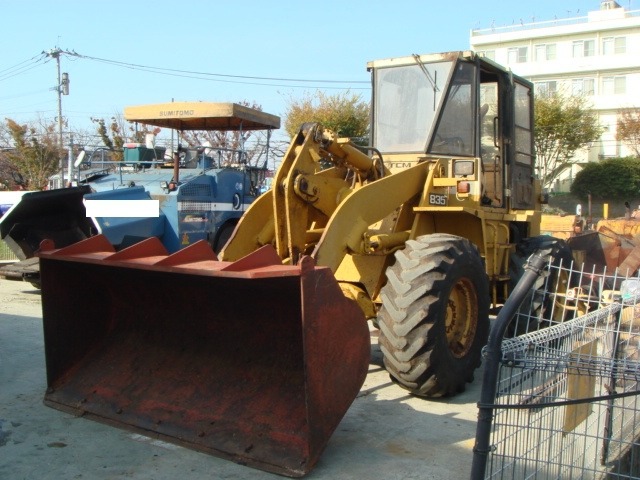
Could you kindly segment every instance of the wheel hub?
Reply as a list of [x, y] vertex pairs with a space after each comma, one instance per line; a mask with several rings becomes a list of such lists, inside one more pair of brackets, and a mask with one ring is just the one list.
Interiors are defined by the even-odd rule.
[[449, 349], [453, 356], [457, 358], [461, 358], [465, 356], [471, 348], [475, 335], [478, 320], [477, 301], [475, 290], [468, 279], [462, 279], [454, 285], [450, 293], [447, 308], [445, 324], [445, 330]]

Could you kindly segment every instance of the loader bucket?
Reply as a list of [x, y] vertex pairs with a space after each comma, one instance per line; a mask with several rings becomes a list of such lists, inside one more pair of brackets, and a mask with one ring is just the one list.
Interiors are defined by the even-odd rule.
[[[626, 260], [636, 247], [634, 241], [609, 230], [602, 231], [590, 231], [580, 235], [570, 238], [567, 242], [573, 252], [574, 257], [578, 257], [577, 252], [582, 252], [582, 259], [576, 258], [579, 264], [583, 262], [585, 271], [595, 270], [597, 272], [605, 271], [610, 274], [614, 274], [615, 270], [623, 265]], [[620, 274], [627, 275], [632, 275], [635, 269], [629, 272], [624, 269]]]
[[370, 334], [361, 309], [343, 295], [329, 268], [316, 267], [312, 259], [305, 256], [298, 266], [283, 266], [273, 247], [264, 247], [235, 262], [221, 262], [203, 240], [170, 256], [155, 237], [117, 252], [101, 234], [63, 249], [41, 252], [42, 299], [47, 379], [46, 405], [282, 475], [297, 477], [309, 473], [364, 382], [370, 358]]

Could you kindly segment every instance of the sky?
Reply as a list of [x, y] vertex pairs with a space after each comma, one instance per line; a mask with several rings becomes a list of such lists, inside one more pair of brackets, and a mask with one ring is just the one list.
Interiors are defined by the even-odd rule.
[[[2, 15], [0, 77], [0, 122], [8, 117], [20, 123], [58, 118], [57, 61], [46, 53], [58, 48], [64, 52], [60, 57], [61, 71], [69, 74], [69, 95], [62, 95], [62, 111], [70, 129], [95, 130], [90, 118], [106, 118], [121, 114], [126, 106], [177, 101], [246, 102], [261, 104], [263, 111], [283, 117], [290, 102], [322, 90], [330, 94], [346, 91], [362, 95], [363, 100], [370, 100], [370, 78], [366, 68], [367, 61], [402, 56], [469, 49], [470, 30], [581, 16], [599, 8], [600, 0], [538, 0], [534, 2], [379, 0], [267, 1], [251, 0], [239, 1], [195, 0], [142, 2], [138, 0], [98, 2], [87, 0], [0, 0]], [[620, 5], [630, 10], [638, 8], [639, 0], [619, 0]]]

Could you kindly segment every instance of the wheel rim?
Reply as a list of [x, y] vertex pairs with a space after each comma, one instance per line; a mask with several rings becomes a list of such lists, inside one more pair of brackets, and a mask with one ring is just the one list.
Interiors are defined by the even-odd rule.
[[465, 356], [472, 347], [478, 322], [477, 297], [475, 289], [472, 283], [467, 279], [460, 279], [453, 287], [450, 293], [447, 306], [445, 325], [446, 336], [448, 347], [453, 356], [457, 358], [461, 358]]

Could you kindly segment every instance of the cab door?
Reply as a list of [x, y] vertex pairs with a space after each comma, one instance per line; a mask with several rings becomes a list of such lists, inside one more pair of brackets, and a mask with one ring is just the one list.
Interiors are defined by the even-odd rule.
[[515, 78], [511, 73], [484, 66], [481, 71], [480, 90], [480, 119], [481, 141], [480, 147], [482, 162], [483, 183], [482, 204], [493, 207], [508, 207], [514, 209], [533, 209], [535, 204], [534, 171], [532, 85], [523, 80]]
[[514, 127], [513, 150], [513, 155], [510, 167], [511, 177], [511, 208], [516, 209], [533, 209], [535, 205], [535, 185], [533, 129], [533, 90], [531, 85], [514, 81], [513, 88]]
[[481, 203], [486, 206], [495, 207], [505, 207], [505, 184], [504, 180], [506, 151], [508, 147], [504, 140], [508, 130], [506, 123], [509, 113], [505, 109], [506, 105], [504, 101], [505, 79], [498, 73], [482, 68], [480, 74], [479, 114], [480, 148], [482, 183]]

